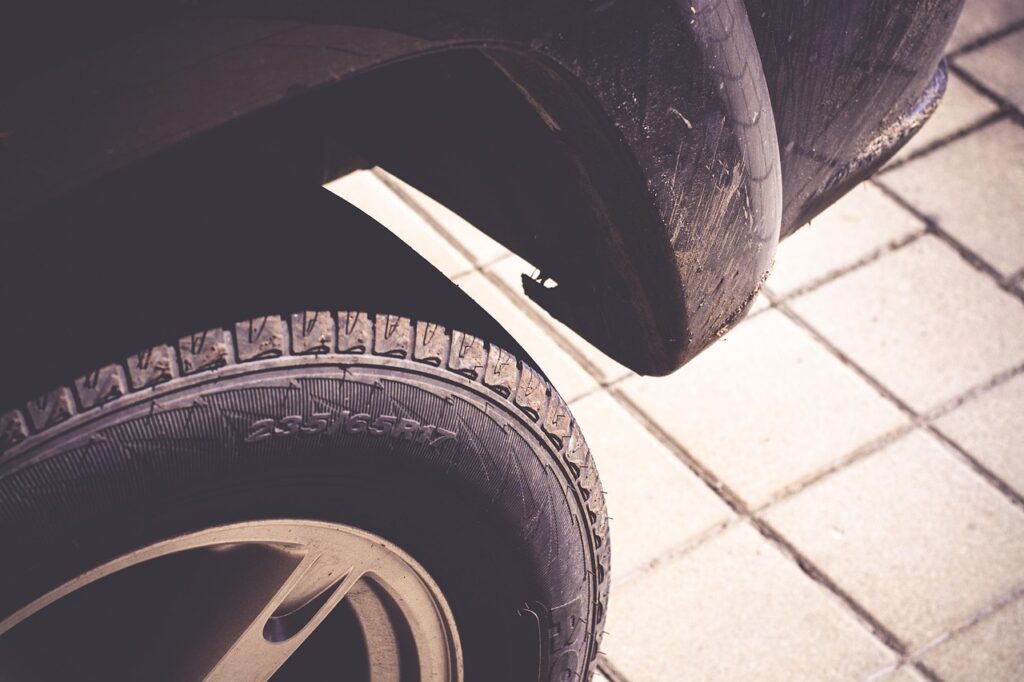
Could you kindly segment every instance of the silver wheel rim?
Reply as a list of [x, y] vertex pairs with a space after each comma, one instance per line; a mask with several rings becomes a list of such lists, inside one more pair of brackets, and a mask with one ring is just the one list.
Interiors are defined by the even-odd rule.
[[[295, 520], [270, 520], [222, 526], [163, 541], [130, 553], [87, 572], [53, 590], [0, 622], [2, 636], [74, 594], [104, 579], [112, 579], [128, 569], [186, 552], [215, 552], [258, 551], [266, 555], [267, 570], [246, 576], [265, 604], [238, 604], [244, 618], [228, 631], [211, 637], [205, 651], [186, 653], [194, 659], [194, 677], [209, 680], [269, 680], [342, 603], [353, 616], [363, 637], [366, 655], [365, 670], [370, 682], [404, 682], [411, 679], [433, 682], [463, 681], [461, 648], [454, 619], [438, 585], [414, 559], [389, 541], [353, 527], [329, 523]], [[337, 671], [346, 680], [346, 671]]]

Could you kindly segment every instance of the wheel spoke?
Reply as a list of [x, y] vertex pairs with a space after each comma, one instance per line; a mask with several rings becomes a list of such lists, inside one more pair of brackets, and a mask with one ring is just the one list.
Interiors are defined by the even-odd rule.
[[[463, 682], [461, 648], [454, 618], [438, 586], [414, 559], [386, 540], [354, 527], [315, 521], [282, 519], [248, 522], [206, 529], [143, 547], [90, 570], [44, 594], [0, 622], [4, 642], [49, 657], [53, 641], [82, 641], [90, 654], [76, 660], [92, 678], [145, 679], [267, 680], [280, 670], [290, 673], [310, 665], [326, 666], [332, 656], [356, 666], [372, 682], [393, 682], [411, 675], [426, 682]], [[70, 636], [59, 628], [60, 623], [95, 623], [98, 613], [114, 622], [139, 623], [120, 638], [110, 638], [110, 627], [91, 634]], [[134, 646], [129, 656], [116, 648], [126, 640], [161, 642], [165, 647]], [[347, 648], [330, 639], [340, 632], [343, 637], [359, 637]], [[323, 624], [332, 637], [308, 639]], [[159, 604], [144, 596], [154, 589], [163, 597]], [[345, 614], [331, 615], [342, 600], [346, 600]]]
[[344, 598], [347, 593], [361, 578], [365, 571], [344, 563], [341, 558], [313, 549], [306, 555], [258, 615], [224, 654], [204, 679], [210, 681], [267, 680], [281, 667]]

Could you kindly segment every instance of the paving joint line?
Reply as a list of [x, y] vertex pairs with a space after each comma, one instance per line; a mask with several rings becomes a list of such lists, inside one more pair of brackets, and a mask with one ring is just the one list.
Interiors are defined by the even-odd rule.
[[955, 441], [932, 424], [927, 424], [923, 428], [943, 443], [962, 459], [967, 465], [996, 489], [1013, 504], [1024, 511], [1024, 497], [1003, 480], [994, 472], [977, 459]]
[[474, 254], [417, 201], [393, 178], [380, 168], [375, 167], [369, 170], [382, 184], [404, 204], [414, 212], [468, 261], [471, 267], [470, 271], [480, 268], [480, 264]]
[[[375, 168], [370, 171], [400, 200], [412, 210], [472, 264], [472, 271], [478, 272], [501, 291], [509, 301], [549, 335], [557, 346], [584, 369], [586, 373], [598, 383], [598, 388], [608, 382], [608, 377], [581, 352], [558, 332], [549, 322], [528, 306], [522, 304], [518, 292], [514, 291], [499, 277], [488, 269], [491, 265], [507, 258], [510, 254], [503, 254], [486, 264], [478, 262], [471, 252], [397, 182], [382, 170]], [[576, 398], [576, 400], [594, 392], [591, 390]]]
[[597, 668], [606, 678], [609, 682], [629, 682], [628, 678], [613, 663], [605, 653], [599, 651]]
[[619, 389], [609, 389], [608, 394], [629, 413], [657, 440], [668, 449], [709, 488], [725, 502], [733, 512], [741, 516], [750, 516], [749, 510], [737, 494], [694, 457], [683, 445], [679, 443], [649, 416], [630, 398]]
[[963, 621], [925, 643], [909, 654], [907, 662], [919, 660], [930, 652], [957, 636], [991, 617], [1020, 600], [1024, 595], [1024, 587], [1018, 587], [974, 613]]
[[937, 673], [920, 661], [913, 661], [911, 664], [913, 668], [917, 670], [921, 675], [931, 682], [943, 682]]
[[[908, 421], [879, 435], [855, 448], [832, 464], [788, 485], [775, 493], [767, 502], [750, 510], [755, 514], [761, 514], [770, 508], [791, 498], [822, 480], [878, 452], [917, 429], [931, 427], [931, 423], [966, 403], [976, 399], [995, 389], [1020, 374], [1024, 374], [1024, 364], [997, 374], [983, 382], [969, 388], [959, 395], [921, 415], [916, 414], [908, 407], [901, 410]], [[595, 389], [576, 399], [578, 400], [603, 390]], [[608, 389], [615, 387], [621, 381], [611, 383]], [[666, 439], [660, 439], [664, 445], [670, 445]], [[944, 434], [939, 436], [941, 440], [946, 441]], [[665, 553], [676, 551], [676, 547]], [[825, 347], [832, 353], [831, 347]], [[874, 386], [876, 390], [880, 390], [878, 386]], [[636, 413], [630, 409], [631, 415]], [[612, 394], [613, 399], [618, 397]], [[604, 391], [611, 394], [610, 390]]]
[[[882, 643], [899, 656], [898, 666], [910, 663], [931, 682], [942, 682], [936, 673], [915, 658], [924, 652], [909, 653], [904, 643], [826, 574], [759, 514], [828, 476], [880, 450], [917, 428], [923, 427], [954, 450], [983, 477], [1018, 506], [1024, 507], [1024, 499], [929, 422], [1024, 371], [1024, 366], [1017, 367], [949, 401], [949, 406], [920, 416], [789, 309], [788, 302], [909, 244], [929, 233], [939, 236], [973, 266], [991, 277], [1005, 290], [1024, 277], [1024, 269], [1004, 279], [981, 259], [889, 188], [874, 178], [870, 181], [925, 224], [925, 229], [885, 245], [857, 261], [782, 296], [764, 294], [770, 305], [748, 316], [753, 317], [774, 307], [803, 328], [911, 418], [910, 423], [884, 434], [864, 447], [858, 448], [836, 465], [820, 472], [755, 510], [751, 510], [739, 496], [698, 462], [691, 454], [645, 415], [617, 386], [634, 375], [609, 379], [546, 320], [520, 301], [519, 293], [511, 290], [498, 276], [485, 269], [509, 256], [505, 254], [482, 264], [441, 224], [389, 177], [374, 168], [373, 173], [400, 199], [456, 249], [509, 300], [539, 326], [597, 382], [598, 386], [575, 399], [581, 399], [604, 390], [637, 419], [643, 427], [665, 445], [737, 515], [733, 518], [715, 525], [680, 545], [667, 550], [623, 578], [628, 584], [662, 561], [670, 561], [685, 555], [744, 519], [788, 557], [811, 579], [839, 599]], [[1005, 117], [1006, 110], [991, 115], [967, 128], [924, 149], [893, 167], [897, 167]], [[597, 667], [611, 682], [629, 682], [602, 652]], [[972, 81], [972, 86], [1020, 118], [1020, 112]], [[961, 628], [965, 629], [988, 616], [986, 612]], [[1024, 296], [1010, 289], [1012, 294], [1024, 300]]]
[[976, 399], [1001, 386], [1020, 374], [1024, 373], [1024, 362], [1008, 369], [995, 374], [988, 379], [972, 386], [953, 398], [929, 410], [923, 415], [923, 419], [929, 423], [939, 419], [963, 405]]
[[934, 235], [958, 252], [960, 256], [977, 270], [993, 279], [1000, 288], [1024, 302], [1024, 296], [1015, 291], [1011, 280], [1003, 276], [979, 256], [965, 246], [940, 226], [936, 224], [930, 231]]
[[974, 470], [1002, 494], [1009, 502], [1024, 509], [1024, 498], [964, 449], [936, 428], [931, 422], [962, 404], [957, 400], [964, 396], [964, 401], [976, 397], [1001, 384], [1020, 373], [1024, 368], [1016, 367], [999, 374], [983, 383], [969, 389], [959, 396], [924, 414], [919, 414], [900, 398], [837, 347], [815, 328], [798, 315], [787, 304], [779, 304], [778, 309], [796, 324], [802, 328], [836, 357], [910, 418], [915, 426], [926, 430], [950, 448]]
[[[476, 269], [482, 272], [484, 270], [492, 267], [507, 259], [511, 258], [516, 254], [506, 249], [505, 253], [481, 262], [476, 267]], [[502, 248], [506, 248], [503, 245]], [[473, 229], [478, 229], [474, 227]]]
[[864, 459], [873, 455], [911, 433], [915, 429], [920, 426], [911, 420], [899, 426], [889, 430], [855, 448], [830, 465], [784, 487], [771, 496], [768, 501], [753, 509], [752, 513], [761, 514], [795, 496], [826, 478], [843, 470]]
[[868, 265], [888, 254], [903, 248], [916, 241], [929, 232], [926, 226], [910, 234], [893, 240], [874, 250], [854, 261], [813, 279], [806, 283], [784, 294], [778, 294], [773, 291], [769, 296], [773, 306], [784, 303], [814, 291], [845, 275]]
[[933, 235], [955, 250], [962, 259], [977, 270], [991, 279], [1002, 289], [1024, 304], [1024, 292], [1016, 289], [1013, 282], [1014, 275], [1005, 278], [982, 258], [960, 242], [943, 228], [937, 221], [925, 214], [887, 185], [879, 178], [872, 178], [867, 181], [880, 189], [883, 193], [926, 224], [926, 233]]
[[598, 394], [604, 392], [607, 387], [608, 386], [599, 384], [598, 385], [585, 391], [571, 400], [567, 401], [570, 408], [578, 402]]
[[744, 521], [744, 517], [734, 513], [731, 517], [710, 526], [689, 538], [661, 552], [643, 564], [616, 578], [616, 585], [620, 587], [634, 583], [664, 563], [676, 561], [687, 556], [704, 544], [714, 539], [733, 527]]
[[991, 125], [999, 121], [1009, 118], [1008, 112], [1001, 109], [986, 115], [977, 121], [946, 136], [933, 141], [921, 148], [910, 153], [906, 157], [892, 161], [879, 170], [877, 175], [881, 176], [900, 168], [907, 164], [930, 154]]
[[1024, 29], [1024, 18], [1013, 22], [991, 33], [983, 35], [947, 54], [947, 59], [952, 59], [980, 49], [988, 45], [1004, 38], [1019, 30]]
[[941, 677], [922, 660], [926, 655], [962, 633], [967, 631], [1018, 601], [1024, 596], [1024, 587], [1017, 587], [972, 614], [964, 620], [938, 635], [934, 637], [924, 644], [901, 656], [896, 662], [877, 671], [868, 678], [866, 682], [880, 682], [901, 667], [910, 666], [919, 671], [925, 678], [934, 682], [942, 682]]
[[496, 274], [487, 270], [480, 270], [481, 274], [497, 288], [501, 291], [501, 293], [550, 336], [557, 346], [573, 359], [592, 378], [601, 386], [607, 379], [597, 366], [567, 339], [566, 339], [555, 329], [551, 323], [530, 306], [523, 305], [519, 293], [511, 288]]
[[1024, 113], [1015, 105], [996, 91], [992, 89], [954, 61], [947, 61], [948, 69], [970, 85], [974, 90], [998, 104], [1001, 110], [1009, 115], [1013, 120], [1019, 124], [1024, 124]]
[[[787, 486], [774, 494], [767, 502], [751, 510], [751, 514], [762, 514], [770, 508], [796, 495], [824, 479], [878, 452], [917, 429], [927, 430], [949, 446], [972, 468], [1016, 504], [1024, 508], [1024, 499], [1004, 482], [938, 429], [933, 422], [965, 404], [981, 397], [1024, 372], [1024, 363], [998, 373], [986, 380], [970, 387], [956, 396], [922, 414], [918, 413], [901, 400], [895, 397], [890, 390], [857, 365], [814, 329], [810, 327], [787, 306], [784, 299], [771, 304], [796, 324], [812, 335], [815, 340], [872, 386], [875, 390], [892, 403], [908, 418], [907, 422], [888, 431], [857, 447], [831, 465]], [[673, 452], [677, 444], [671, 436], [654, 432], [648, 422], [660, 430], [660, 426], [652, 422], [634, 402], [617, 387], [631, 375], [608, 383], [604, 388], [605, 392], [627, 409], [642, 426]], [[689, 466], [707, 484], [706, 477], [718, 481], [709, 470], [705, 475]], [[599, 392], [603, 389], [595, 388], [577, 399], [581, 399]], [[708, 486], [721, 497], [716, 482]], [[680, 548], [673, 548], [657, 558], [662, 558]], [[730, 505], [735, 513], [742, 513]]]
[[[785, 487], [773, 495], [769, 501], [752, 510], [758, 514], [796, 495], [824, 479], [880, 451], [904, 437], [916, 429], [924, 429], [930, 432], [938, 428], [933, 422], [963, 405], [984, 395], [1024, 372], [1024, 363], [995, 375], [986, 381], [971, 387], [955, 397], [923, 414], [903, 412], [909, 421], [882, 434], [857, 447], [831, 465]], [[1008, 488], [1006, 483], [986, 469], [983, 475], [1000, 489]], [[952, 440], [939, 431], [935, 436], [944, 442]], [[983, 468], [968, 454], [972, 468]], [[1020, 498], [1016, 492], [1003, 490], [1010, 498]], [[948, 443], [954, 450], [963, 451], [956, 443]], [[965, 454], [957, 452], [962, 458]]]
[[665, 444], [675, 456], [694, 473], [739, 516], [746, 520], [766, 539], [797, 565], [802, 572], [836, 598], [866, 627], [870, 630], [881, 643], [900, 656], [906, 653], [906, 646], [901, 640], [862, 605], [829, 577], [826, 572], [807, 557], [766, 520], [754, 514], [739, 496], [698, 461], [689, 451], [643, 413], [637, 405], [619, 391], [610, 391], [622, 405], [627, 408], [649, 432]]
[[785, 554], [812, 580], [829, 592], [851, 611], [872, 633], [881, 643], [899, 656], [905, 655], [907, 648], [906, 644], [867, 609], [841, 587], [822, 569], [807, 557], [777, 529], [764, 519], [752, 515], [750, 519], [752, 524], [765, 538], [774, 544]]

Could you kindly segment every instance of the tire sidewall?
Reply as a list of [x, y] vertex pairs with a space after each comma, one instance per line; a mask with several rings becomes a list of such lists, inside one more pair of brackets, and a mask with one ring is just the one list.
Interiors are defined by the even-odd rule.
[[[437, 369], [387, 361], [330, 363], [313, 360], [268, 361], [149, 395], [90, 416], [8, 462], [0, 473], [0, 533], [13, 558], [0, 569], [6, 613], [75, 575], [133, 549], [184, 533], [240, 521], [288, 518], [313, 519], [356, 526], [392, 541], [422, 564], [441, 587], [455, 615], [465, 650], [467, 680], [577, 679], [586, 669], [586, 624], [593, 606], [592, 557], [578, 500], [551, 447], [527, 418], [481, 387]], [[385, 425], [406, 419], [420, 426], [398, 437]], [[267, 419], [272, 421], [271, 435], [263, 436]], [[443, 430], [457, 435], [439, 440]], [[434, 426], [426, 440], [418, 437]]]

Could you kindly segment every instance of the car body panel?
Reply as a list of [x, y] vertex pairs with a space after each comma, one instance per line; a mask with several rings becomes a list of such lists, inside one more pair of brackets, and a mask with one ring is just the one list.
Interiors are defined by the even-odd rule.
[[945, 86], [945, 69], [937, 67], [963, 4], [957, 0], [821, 0], [800, 3], [783, 0], [746, 0], [772, 99], [778, 130], [784, 187], [783, 237], [792, 233], [870, 173], [877, 169], [923, 124], [940, 99]]
[[[201, 145], [227, 134], [251, 150], [269, 139], [290, 140], [296, 127], [314, 129], [306, 165], [324, 164], [315, 151], [340, 135], [363, 163], [378, 163], [431, 193], [537, 265], [545, 282], [524, 281], [528, 294], [607, 353], [642, 374], [667, 374], [693, 357], [743, 316], [769, 271], [778, 239], [895, 151], [896, 143], [864, 164], [864, 150], [918, 101], [931, 79], [961, 0], [829, 2], [827, 10], [795, 10], [784, 0], [533, 2], [266, 0], [255, 2], [95, 4], [86, 12], [58, 2], [44, 7], [4, 44], [29, 63], [4, 70], [0, 111], [0, 223], [8, 233], [23, 229], [46, 204], [175, 147]], [[883, 13], [881, 40], [869, 40], [879, 12]], [[839, 35], [846, 50], [825, 59]], [[114, 10], [123, 13], [111, 27], [106, 20]]]

